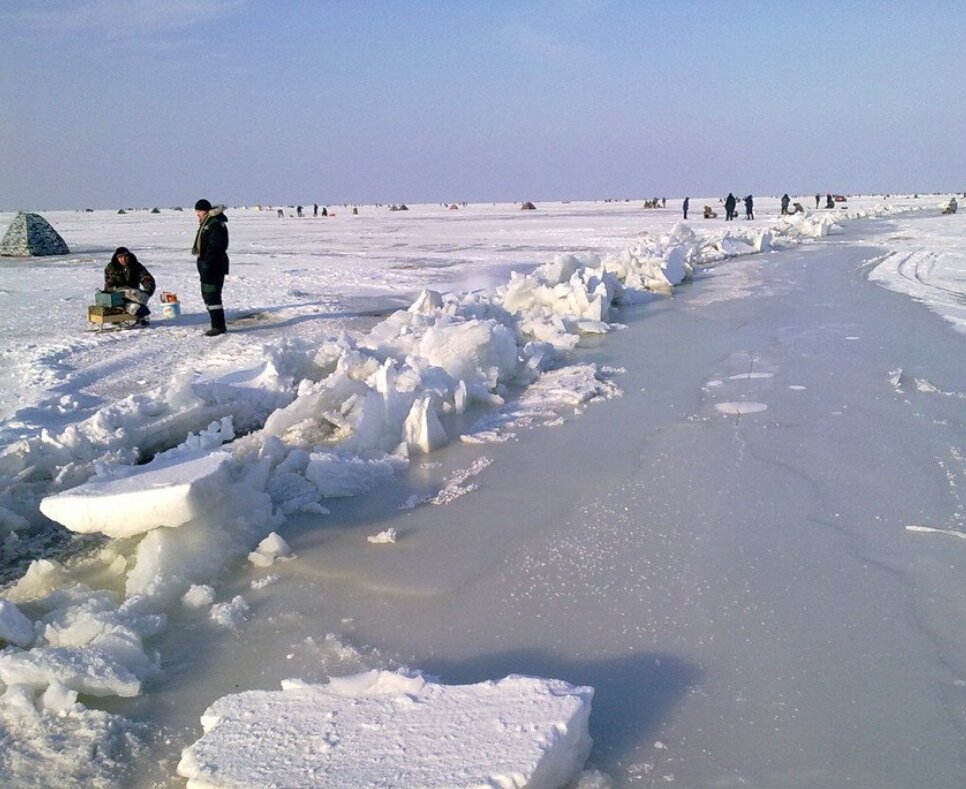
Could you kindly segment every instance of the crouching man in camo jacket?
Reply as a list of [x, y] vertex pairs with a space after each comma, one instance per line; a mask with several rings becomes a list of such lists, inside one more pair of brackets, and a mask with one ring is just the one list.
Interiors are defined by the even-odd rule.
[[117, 291], [123, 296], [125, 309], [136, 318], [136, 325], [147, 326], [150, 312], [147, 303], [156, 288], [155, 280], [151, 274], [132, 252], [123, 246], [117, 248], [104, 271], [104, 292]]

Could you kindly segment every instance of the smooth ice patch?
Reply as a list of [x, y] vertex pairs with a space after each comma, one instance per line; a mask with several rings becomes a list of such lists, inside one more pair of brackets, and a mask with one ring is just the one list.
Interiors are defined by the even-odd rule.
[[731, 376], [730, 375], [729, 380], [751, 380], [772, 378], [774, 374], [765, 372], [750, 372]]
[[726, 402], [715, 404], [715, 408], [722, 413], [732, 415], [741, 415], [761, 412], [767, 410], [768, 406], [766, 404], [754, 402]]
[[560, 787], [576, 778], [592, 748], [588, 728], [593, 688], [572, 686], [560, 680], [515, 676], [474, 685], [448, 686], [417, 674], [372, 671], [315, 685], [296, 680], [283, 681], [281, 691], [248, 691], [218, 699], [201, 717], [205, 735], [182, 753], [177, 773], [188, 779], [188, 787], [283, 786], [315, 787], [319, 786], [520, 787]]

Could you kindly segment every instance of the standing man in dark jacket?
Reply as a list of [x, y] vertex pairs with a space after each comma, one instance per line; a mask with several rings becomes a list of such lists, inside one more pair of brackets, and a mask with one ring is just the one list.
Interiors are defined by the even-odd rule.
[[736, 207], [736, 199], [732, 193], [729, 193], [724, 203], [726, 212], [726, 221], [729, 221], [733, 219], [737, 216]]
[[213, 207], [207, 199], [201, 199], [195, 205], [195, 211], [199, 224], [192, 250], [197, 259], [197, 267], [199, 273], [202, 297], [209, 313], [211, 328], [205, 332], [206, 336], [217, 336], [227, 332], [222, 298], [222, 290], [225, 277], [229, 272], [229, 259], [227, 253], [229, 238], [227, 227], [227, 218], [224, 214], [224, 205]]

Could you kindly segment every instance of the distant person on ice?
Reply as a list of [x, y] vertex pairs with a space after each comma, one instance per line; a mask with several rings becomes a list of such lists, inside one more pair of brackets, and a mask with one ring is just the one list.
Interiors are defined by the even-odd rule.
[[690, 198], [686, 197], [683, 202], [683, 219], [688, 219], [689, 202]]
[[732, 193], [729, 193], [724, 203], [726, 214], [726, 221], [730, 221], [736, 217], [736, 199]]
[[202, 297], [209, 313], [211, 328], [205, 332], [206, 336], [216, 336], [227, 332], [222, 298], [222, 291], [225, 277], [229, 272], [229, 259], [227, 253], [229, 238], [226, 218], [223, 205], [213, 207], [207, 199], [201, 199], [195, 205], [195, 211], [199, 224], [192, 250], [197, 259], [197, 267], [199, 274]]
[[148, 270], [127, 248], [122, 246], [117, 248], [104, 271], [104, 292], [118, 291], [123, 297], [125, 309], [136, 318], [136, 325], [147, 326], [150, 310], [146, 304], [156, 288], [155, 280]]
[[789, 212], [790, 197], [787, 193], [782, 196], [781, 201], [781, 214], [786, 216]]
[[754, 220], [753, 205], [753, 196], [749, 194], [744, 199], [746, 214], [746, 220]]

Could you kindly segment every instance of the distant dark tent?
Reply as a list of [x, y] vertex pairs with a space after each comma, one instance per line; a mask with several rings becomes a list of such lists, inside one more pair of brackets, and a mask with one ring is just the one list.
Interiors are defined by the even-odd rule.
[[119, 209], [117, 213], [120, 215], [125, 215], [127, 212], [123, 209]]
[[155, 214], [160, 214], [160, 212], [159, 208], [156, 207], [152, 209], [150, 213]]
[[536, 206], [531, 202], [527, 201], [521, 205], [521, 210], [535, 210]]
[[409, 211], [408, 207], [404, 204], [396, 205], [395, 204], [390, 207], [390, 211]]
[[69, 250], [64, 240], [40, 214], [18, 212], [6, 232], [0, 245], [0, 256], [41, 256], [69, 254]]

